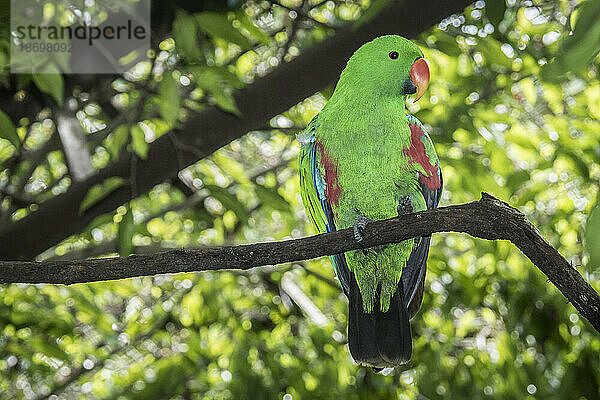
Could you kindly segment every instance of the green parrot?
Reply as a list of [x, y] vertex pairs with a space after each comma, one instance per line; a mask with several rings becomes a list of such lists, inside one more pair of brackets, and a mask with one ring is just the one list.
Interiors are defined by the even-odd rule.
[[[403, 37], [388, 34], [362, 45], [350, 58], [329, 101], [298, 137], [301, 147], [299, 155], [299, 172], [302, 199], [309, 219], [318, 232], [328, 232], [353, 227], [356, 240], [361, 242], [365, 227], [370, 221], [390, 218], [398, 215], [437, 207], [442, 191], [442, 175], [435, 149], [421, 122], [405, 111], [407, 98], [413, 94], [418, 101], [429, 85], [429, 68], [419, 47]], [[409, 319], [416, 315], [422, 300], [430, 237], [422, 237], [392, 244], [340, 254], [330, 257], [342, 289], [349, 301], [348, 340], [351, 354], [356, 362], [377, 369], [405, 364], [411, 359], [412, 343]]]

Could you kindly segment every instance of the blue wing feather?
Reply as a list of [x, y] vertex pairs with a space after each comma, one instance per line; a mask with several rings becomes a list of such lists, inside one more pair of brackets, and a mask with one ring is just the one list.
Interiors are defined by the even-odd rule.
[[[308, 190], [314, 190], [320, 203], [321, 208], [325, 217], [325, 232], [331, 232], [336, 231], [333, 212], [331, 205], [325, 195], [326, 183], [321, 173], [319, 166], [319, 159], [317, 151], [315, 132], [315, 118], [309, 125], [304, 133], [297, 138], [306, 149], [302, 155], [301, 164], [304, 157], [308, 157], [312, 179], [313, 188], [305, 188]], [[349, 294], [350, 272], [348, 268], [344, 254], [337, 254], [330, 257], [334, 269], [344, 293], [348, 296]], [[316, 228], [319, 229], [319, 225], [313, 222]]]

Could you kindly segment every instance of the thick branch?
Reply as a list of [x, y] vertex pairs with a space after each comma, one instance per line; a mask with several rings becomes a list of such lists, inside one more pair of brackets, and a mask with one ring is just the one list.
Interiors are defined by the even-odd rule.
[[[365, 42], [381, 35], [394, 33], [409, 37], [414, 37], [450, 14], [462, 11], [472, 0], [439, 1], [435, 0], [408, 0], [401, 2], [395, 2], [371, 21], [355, 30], [350, 26], [343, 28], [334, 36], [312, 47], [290, 62], [283, 64], [265, 77], [257, 80], [235, 94], [236, 102], [243, 115], [242, 119], [209, 106], [176, 132], [179, 141], [199, 149], [199, 152], [187, 152], [181, 155], [186, 166], [208, 155], [246, 133], [263, 126], [266, 121], [334, 82], [352, 52]], [[0, 228], [0, 259], [30, 259], [58, 242], [84, 228], [97, 216], [111, 211], [131, 198], [131, 189], [123, 187], [113, 192], [81, 216], [78, 212], [80, 203], [90, 188], [111, 176], [129, 177], [130, 163], [126, 156], [120, 161], [106, 168], [85, 181], [73, 184], [68, 191], [41, 204], [39, 210], [12, 224]], [[164, 135], [151, 144], [147, 160], [139, 165], [139, 170], [145, 172], [138, 177], [137, 188], [140, 193], [146, 192], [156, 185], [176, 175], [181, 168], [180, 161], [168, 135]]]
[[[210, 247], [192, 250], [179, 249], [151, 255], [135, 255], [123, 258], [109, 258], [92, 260], [36, 262], [0, 262], [0, 283], [43, 283], [70, 284], [169, 273], [227, 269], [249, 269], [254, 267], [292, 262], [341, 253], [361, 248], [354, 238], [352, 228], [294, 240], [234, 246]], [[522, 213], [497, 199], [484, 193], [479, 201], [411, 214], [369, 224], [364, 235], [364, 247], [368, 247], [398, 242], [414, 237], [431, 235], [436, 232], [464, 232], [476, 237], [491, 240], [510, 240], [535, 264], [591, 324], [600, 332], [600, 296], [583, 278], [538, 232]]]

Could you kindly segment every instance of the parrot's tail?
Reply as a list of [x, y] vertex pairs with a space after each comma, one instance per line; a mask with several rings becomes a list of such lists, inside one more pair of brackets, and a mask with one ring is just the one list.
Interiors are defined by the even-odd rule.
[[404, 301], [402, 280], [400, 280], [396, 291], [391, 300], [390, 306], [387, 312], [380, 312], [379, 307], [379, 296], [377, 296], [372, 314], [364, 311], [362, 298], [354, 274], [351, 274], [349, 305], [349, 315], [348, 334], [350, 351], [355, 361], [360, 364], [369, 365], [376, 368], [392, 367], [404, 364], [410, 361], [412, 350], [412, 340], [408, 313]]

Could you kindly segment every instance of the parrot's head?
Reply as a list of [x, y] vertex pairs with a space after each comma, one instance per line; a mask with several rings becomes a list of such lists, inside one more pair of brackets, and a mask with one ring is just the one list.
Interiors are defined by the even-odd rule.
[[338, 85], [345, 85], [347, 89], [360, 92], [365, 91], [364, 95], [402, 96], [405, 98], [411, 95], [415, 95], [415, 101], [421, 98], [428, 87], [430, 75], [428, 64], [423, 57], [423, 53], [416, 44], [400, 36], [394, 35], [385, 35], [377, 38], [361, 46], [352, 56], [342, 74]]

